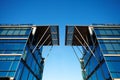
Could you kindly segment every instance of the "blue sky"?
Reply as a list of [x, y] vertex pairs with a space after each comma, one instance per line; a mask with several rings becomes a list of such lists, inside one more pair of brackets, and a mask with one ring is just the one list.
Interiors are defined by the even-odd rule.
[[[70, 25], [76, 25], [74, 24], [81, 25], [89, 25], [93, 23], [102, 23], [102, 24], [106, 23], [110, 23], [119, 24], [120, 22], [120, 0], [0, 0], [0, 23], [3, 24], [28, 24], [28, 23], [40, 25], [53, 24], [57, 24], [59, 25], [60, 39], [60, 46], [53, 47], [52, 51], [51, 51], [49, 56], [45, 63], [44, 73], [43, 76], [43, 80], [82, 80], [81, 75], [80, 69], [80, 65], [75, 56], [71, 47], [69, 46], [64, 46], [65, 36], [65, 25], [69, 24]], [[43, 53], [44, 58], [48, 52], [50, 48], [49, 47], [45, 47], [45, 48], [43, 51], [44, 55]], [[79, 53], [79, 57], [81, 56]]]

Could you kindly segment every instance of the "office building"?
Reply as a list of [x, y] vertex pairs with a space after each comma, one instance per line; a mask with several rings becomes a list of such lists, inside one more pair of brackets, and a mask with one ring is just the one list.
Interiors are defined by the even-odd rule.
[[66, 26], [66, 32], [65, 45], [74, 46], [81, 46], [82, 48], [82, 54], [83, 54], [82, 58], [80, 58], [81, 67], [83, 76], [83, 80], [120, 80], [120, 25], [114, 24], [92, 24], [94, 25], [86, 26], [70, 26]]
[[59, 35], [58, 26], [56, 25], [43, 25], [38, 26], [30, 24], [1, 24], [0, 27], [0, 80], [41, 80], [42, 78], [43, 71], [44, 65], [44, 59], [42, 56], [42, 52], [43, 46], [48, 46], [59, 45]]

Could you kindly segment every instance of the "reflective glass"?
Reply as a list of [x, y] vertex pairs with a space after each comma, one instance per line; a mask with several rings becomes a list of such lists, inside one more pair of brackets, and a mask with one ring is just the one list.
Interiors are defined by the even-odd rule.
[[30, 72], [28, 79], [29, 80], [33, 80], [33, 76]]
[[50, 27], [51, 33], [53, 32], [57, 32], [57, 27], [53, 26]]
[[67, 45], [71, 45], [72, 41], [73, 40], [67, 40]]
[[15, 78], [17, 80], [22, 80], [20, 79], [22, 74], [23, 74], [24, 66], [22, 62], [21, 61], [18, 67], [18, 70], [16, 71]]
[[[119, 45], [120, 41], [120, 40], [117, 40], [114, 39], [112, 40], [113, 39], [109, 40], [104, 39], [106, 40], [102, 39], [104, 40], [99, 40], [102, 51], [104, 54], [120, 54], [120, 43]], [[110, 69], [110, 72], [113, 78], [119, 78], [120, 74], [119, 75], [120, 71], [119, 73], [120, 67], [119, 66], [120, 62], [119, 57], [105, 57], [105, 58], [107, 62], [106, 61], [109, 71]], [[120, 38], [120, 29], [110, 28], [105, 28], [103, 29], [95, 29], [95, 31], [97, 35], [97, 37], [106, 38], [104, 37], [111, 38]], [[107, 76], [108, 80], [109, 79], [109, 75], [106, 75], [107, 74], [107, 72], [105, 72], [105, 68], [103, 68], [104, 70], [105, 75]]]
[[21, 79], [23, 80], [27, 80], [28, 74], [28, 70], [25, 66], [24, 68]]
[[[42, 78], [41, 75], [42, 77], [42, 72], [40, 72], [44, 70], [40, 70], [43, 68], [41, 63], [42, 55], [41, 57], [42, 48], [39, 50], [35, 51], [36, 54], [32, 54], [31, 51], [30, 47], [32, 47], [33, 47], [32, 43], [30, 46], [25, 46], [30, 44], [25, 44], [28, 42], [26, 42], [30, 33], [31, 28], [26, 28], [18, 27], [14, 28], [10, 27], [12, 28], [0, 28], [0, 54], [7, 54], [10, 56], [0, 56], [0, 64], [3, 64], [0, 67], [0, 76], [5, 76], [9, 77], [7, 76], [14, 77], [15, 75], [15, 80], [31, 80], [35, 79], [36, 80], [36, 76], [40, 78]], [[19, 54], [17, 53], [22, 54], [24, 55], [20, 56], [12, 56], [8, 54]], [[53, 28], [52, 31], [56, 33], [57, 28]], [[53, 34], [54, 40], [57, 36]], [[57, 43], [55, 39], [54, 41], [56, 43]], [[41, 69], [40, 67], [41, 65]], [[33, 74], [34, 72], [34, 76]], [[41, 52], [38, 52], [39, 51]]]
[[0, 43], [0, 50], [5, 50], [3, 51], [8, 50], [20, 50], [24, 49], [25, 43]]
[[99, 67], [97, 71], [98, 79], [99, 80], [105, 80], [103, 76], [105, 74], [102, 74], [101, 67]]
[[31, 29], [32, 28], [1, 28], [0, 31], [0, 35], [29, 35], [29, 33]]
[[52, 42], [55, 46], [56, 45], [58, 44], [58, 40], [52, 40]]
[[72, 34], [68, 34], [67, 37], [68, 40], [72, 40]]
[[109, 80], [110, 76], [108, 69], [105, 62], [102, 64], [103, 73], [106, 79], [107, 80]]
[[68, 33], [73, 33], [74, 29], [74, 26], [69, 26], [68, 31]]
[[57, 39], [57, 35], [56, 34], [52, 34], [52, 39]]

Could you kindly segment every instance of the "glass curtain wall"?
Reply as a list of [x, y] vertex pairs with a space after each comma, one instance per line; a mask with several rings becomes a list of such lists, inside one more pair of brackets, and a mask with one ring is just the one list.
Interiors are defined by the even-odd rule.
[[96, 34], [98, 41], [100, 45], [100, 47], [106, 62], [108, 68], [111, 76], [113, 79], [120, 79], [120, 66], [119, 68], [120, 64], [120, 55], [119, 57], [120, 51], [120, 27], [114, 27], [116, 26], [111, 27], [107, 26], [109, 27], [95, 27], [94, 30]]
[[[29, 28], [21, 28], [17, 27], [13, 28], [6, 28], [2, 27], [1, 29], [0, 27], [0, 55], [1, 53], [0, 58], [0, 65], [1, 63], [0, 70], [0, 76], [3, 77], [14, 77], [15, 74], [21, 57], [21, 55], [23, 52], [23, 50], [25, 46], [30, 30]], [[2, 55], [3, 54], [5, 55]]]
[[[35, 46], [35, 43], [33, 46], [32, 41], [33, 37], [34, 38], [32, 34], [32, 26], [27, 27], [19, 26], [21, 27], [16, 26], [10, 27], [0, 27], [0, 77], [7, 77], [11, 78], [11, 77], [15, 79], [16, 80], [41, 80], [42, 78], [43, 68], [44, 64], [42, 63], [44, 63], [44, 59], [43, 59], [41, 54], [42, 50], [42, 48], [40, 49], [36, 49], [33, 54], [32, 51]], [[31, 41], [30, 39], [31, 37]]]
[[[85, 45], [86, 49], [83, 47], [83, 51], [84, 53], [83, 57], [84, 63], [84, 68], [83, 68], [86, 72], [86, 77], [84, 77], [84, 80], [112, 80], [111, 76], [109, 72], [109, 68], [108, 70], [105, 60], [103, 56], [103, 54], [101, 50], [101, 47], [98, 40], [97, 41], [98, 37], [99, 36], [95, 36], [97, 35], [96, 32], [96, 27], [95, 29], [91, 31], [93, 31], [92, 34], [93, 32], [92, 36], [91, 34], [89, 39], [92, 43], [91, 45], [88, 41], [88, 44], [94, 54], [94, 56], [91, 52], [90, 49], [86, 46]], [[98, 27], [97, 30], [99, 30]], [[87, 38], [86, 39], [87, 41]]]

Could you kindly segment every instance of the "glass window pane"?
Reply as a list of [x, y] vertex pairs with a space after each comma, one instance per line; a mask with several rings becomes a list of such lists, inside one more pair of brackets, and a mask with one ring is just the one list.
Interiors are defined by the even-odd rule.
[[28, 80], [32, 80], [33, 78], [33, 76], [30, 72], [30, 76], [29, 74]]
[[57, 39], [57, 35], [56, 34], [52, 34], [52, 39]]
[[14, 33], [14, 35], [19, 35], [20, 31], [21, 30], [15, 30]]
[[51, 32], [57, 32], [57, 27], [53, 26], [50, 27]]
[[120, 44], [111, 44], [113, 45], [115, 50], [120, 50]]
[[25, 66], [23, 72], [22, 76], [22, 80], [27, 80], [28, 75], [28, 71], [26, 67]]
[[107, 50], [114, 50], [113, 46], [110, 44], [105, 44]]
[[111, 29], [107, 30], [103, 30], [106, 32], [106, 35], [112, 35], [112, 33]]
[[26, 34], [26, 30], [21, 30], [20, 33], [20, 35], [25, 35]]
[[114, 33], [112, 34], [116, 35], [120, 35], [119, 30], [118, 28], [118, 30], [116, 29], [111, 31]]
[[13, 43], [15, 44], [11, 43], [0, 43], [0, 50], [5, 50], [3, 51], [8, 50], [23, 50], [24, 49], [24, 45], [26, 44], [22, 43]]
[[0, 64], [3, 64], [1, 65], [0, 66], [0, 71], [6, 70], [9, 70], [10, 64], [11, 66], [11, 61], [0, 61]]
[[107, 62], [108, 67], [111, 73], [112, 73], [112, 77], [117, 78], [115, 77], [119, 77], [120, 79], [120, 70], [119, 72], [120, 68], [120, 58], [118, 57], [105, 57], [105, 58]]
[[9, 30], [0, 30], [0, 35], [6, 35], [8, 31]]
[[105, 30], [99, 30], [100, 35], [105, 35], [105, 33], [106, 35]]
[[12, 29], [8, 31], [7, 35], [12, 35], [14, 31], [13, 29]]
[[[106, 79], [107, 80], [109, 80], [109, 76], [110, 78], [109, 72], [107, 68], [106, 63], [103, 63], [102, 66], [102, 70], [103, 68], [104, 75]], [[98, 76], [99, 76], [99, 75], [98, 74]]]

